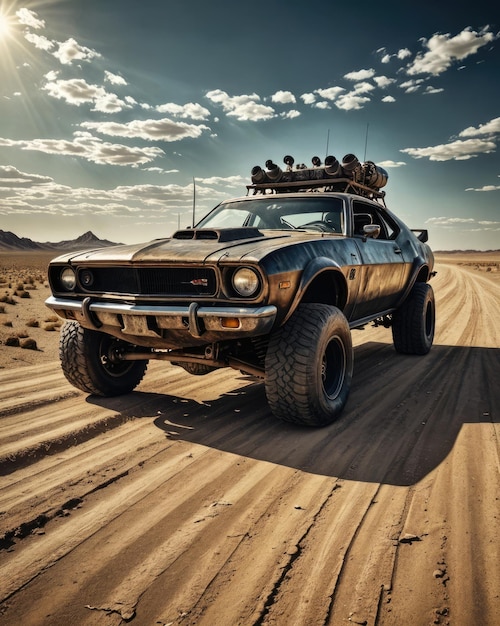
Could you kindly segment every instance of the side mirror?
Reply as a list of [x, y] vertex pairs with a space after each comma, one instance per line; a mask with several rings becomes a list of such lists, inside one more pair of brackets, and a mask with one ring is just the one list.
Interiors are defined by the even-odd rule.
[[377, 238], [380, 234], [381, 228], [381, 226], [377, 224], [368, 224], [363, 227], [363, 233], [365, 237], [373, 238]]

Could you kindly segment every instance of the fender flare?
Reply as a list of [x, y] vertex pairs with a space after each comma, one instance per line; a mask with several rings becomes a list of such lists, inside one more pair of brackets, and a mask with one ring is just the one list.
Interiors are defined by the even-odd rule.
[[282, 321], [282, 324], [286, 322], [296, 309], [301, 302], [304, 294], [313, 281], [321, 274], [327, 272], [335, 274], [335, 280], [338, 281], [342, 291], [342, 300], [340, 308], [343, 309], [347, 300], [347, 283], [340, 266], [327, 257], [317, 257], [308, 262], [303, 271], [297, 290], [286, 315]]

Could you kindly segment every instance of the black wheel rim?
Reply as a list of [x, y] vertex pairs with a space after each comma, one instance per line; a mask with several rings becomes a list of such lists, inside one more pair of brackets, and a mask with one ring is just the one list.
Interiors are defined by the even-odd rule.
[[344, 383], [346, 367], [346, 354], [344, 345], [340, 338], [336, 336], [331, 338], [324, 352], [321, 367], [321, 376], [324, 393], [330, 400], [334, 400], [339, 395]]
[[120, 343], [118, 340], [113, 340], [106, 337], [101, 340], [99, 347], [99, 360], [103, 369], [109, 376], [118, 378], [122, 376], [126, 373], [133, 367], [134, 361], [128, 361], [120, 360], [118, 356], [121, 350]]

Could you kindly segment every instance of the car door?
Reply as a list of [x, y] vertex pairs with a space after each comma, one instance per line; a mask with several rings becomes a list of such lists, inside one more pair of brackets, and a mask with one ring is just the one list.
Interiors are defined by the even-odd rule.
[[[354, 315], [354, 319], [361, 319], [388, 311], [396, 305], [403, 289], [406, 270], [401, 247], [398, 238], [402, 236], [399, 226], [380, 208], [371, 203], [353, 199], [352, 206], [352, 235], [359, 251], [360, 261], [358, 280], [359, 284], [358, 295]], [[374, 224], [380, 226], [380, 232], [377, 238], [368, 237], [363, 234], [363, 225]]]

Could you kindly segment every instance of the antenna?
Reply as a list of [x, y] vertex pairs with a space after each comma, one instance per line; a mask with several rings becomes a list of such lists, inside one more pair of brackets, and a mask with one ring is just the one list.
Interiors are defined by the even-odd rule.
[[192, 217], [192, 226], [194, 229], [195, 223], [195, 210], [196, 192], [195, 177], [193, 177], [193, 198]]
[[326, 150], [325, 159], [327, 155], [328, 157], [329, 151], [329, 143], [330, 129], [328, 129], [327, 134]]
[[367, 150], [368, 136], [369, 123], [367, 123], [366, 130], [365, 140], [364, 155], [363, 161], [366, 161]]

